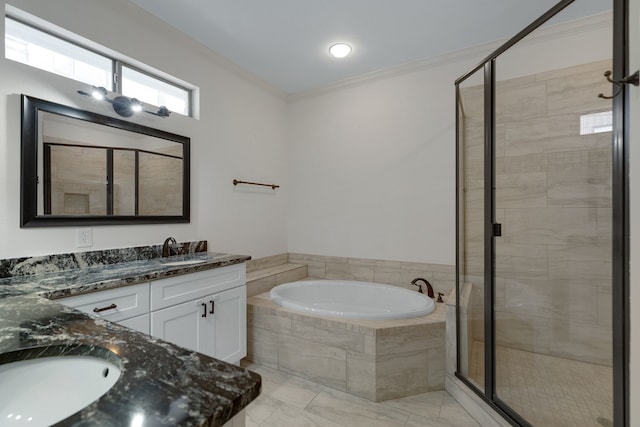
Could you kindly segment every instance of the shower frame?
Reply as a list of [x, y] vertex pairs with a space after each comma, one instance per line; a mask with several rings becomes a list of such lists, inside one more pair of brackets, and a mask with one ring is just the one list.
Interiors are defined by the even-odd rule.
[[[497, 396], [496, 389], [494, 296], [495, 286], [495, 273], [494, 238], [500, 235], [499, 225], [495, 220], [495, 200], [494, 196], [495, 180], [495, 60], [521, 40], [574, 2], [576, 0], [562, 0], [455, 81], [456, 105], [456, 194], [460, 193], [460, 125], [459, 108], [461, 97], [460, 84], [480, 70], [484, 72], [484, 340], [484, 390], [480, 389], [461, 372], [461, 317], [460, 298], [456, 298], [456, 377], [514, 426], [531, 426], [528, 422]], [[629, 427], [629, 327], [630, 323], [629, 272], [629, 185], [628, 178], [629, 152], [629, 123], [627, 85], [618, 95], [612, 99], [613, 117], [612, 152], [612, 297], [613, 317], [612, 321], [613, 399], [614, 427]], [[629, 74], [628, 65], [628, 0], [613, 0], [613, 81], [619, 81]], [[459, 296], [462, 288], [460, 258], [460, 199], [456, 195], [456, 291]]]

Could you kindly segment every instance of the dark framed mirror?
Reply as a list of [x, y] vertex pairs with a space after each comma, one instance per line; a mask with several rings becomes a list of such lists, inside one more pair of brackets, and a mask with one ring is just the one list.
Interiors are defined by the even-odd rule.
[[190, 219], [190, 138], [111, 117], [27, 96], [22, 94], [21, 179], [21, 227], [142, 224], [147, 223], [188, 223]]

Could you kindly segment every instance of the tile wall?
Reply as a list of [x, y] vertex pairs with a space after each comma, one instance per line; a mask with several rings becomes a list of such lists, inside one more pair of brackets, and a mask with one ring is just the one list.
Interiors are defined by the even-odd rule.
[[[580, 115], [611, 110], [611, 102], [598, 98], [597, 93], [611, 93], [611, 87], [601, 74], [612, 66], [610, 61], [601, 61], [508, 80], [496, 80], [496, 218], [503, 226], [503, 236], [496, 240], [496, 337], [498, 345], [611, 366], [611, 132], [580, 135]], [[482, 341], [483, 273], [483, 128], [482, 86], [463, 88], [465, 153], [464, 231], [464, 275], [474, 284], [470, 306], [473, 339]]]
[[[107, 188], [105, 184], [106, 171], [106, 150], [92, 147], [74, 147], [53, 145], [51, 149], [51, 213], [56, 214], [80, 214], [105, 215], [107, 211]], [[180, 215], [182, 211], [182, 159], [177, 156], [140, 152], [138, 177], [139, 193], [138, 207], [140, 215]], [[113, 208], [116, 215], [135, 215], [135, 153], [131, 151], [114, 150], [114, 174], [113, 178], [114, 204]]]
[[289, 253], [289, 263], [300, 264], [307, 264], [309, 278], [344, 280], [354, 280], [388, 284], [402, 287], [416, 291], [416, 287], [411, 285], [412, 280], [419, 277], [424, 278], [430, 282], [435, 292], [439, 292], [448, 295], [455, 286], [455, 265], [450, 265], [406, 262], [327, 256], [293, 253]]
[[247, 299], [247, 359], [283, 372], [296, 375], [372, 401], [382, 401], [426, 392], [443, 389], [445, 374], [445, 304], [438, 303], [434, 312], [429, 315], [417, 318], [390, 320], [371, 320], [328, 318], [299, 313], [281, 308], [264, 295], [259, 295]]

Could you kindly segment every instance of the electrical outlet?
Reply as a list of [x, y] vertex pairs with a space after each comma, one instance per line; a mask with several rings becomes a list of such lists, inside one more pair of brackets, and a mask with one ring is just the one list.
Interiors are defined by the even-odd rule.
[[76, 231], [76, 245], [78, 248], [83, 247], [90, 247], [93, 245], [92, 238], [92, 228], [77, 228]]

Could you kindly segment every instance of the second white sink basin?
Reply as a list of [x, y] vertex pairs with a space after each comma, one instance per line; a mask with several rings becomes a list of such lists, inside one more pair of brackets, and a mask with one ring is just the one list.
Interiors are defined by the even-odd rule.
[[121, 372], [120, 368], [114, 364], [101, 358], [85, 356], [56, 356], [17, 361], [0, 365], [0, 424], [4, 426], [47, 426], [59, 422], [84, 408], [105, 394], [119, 379]]

